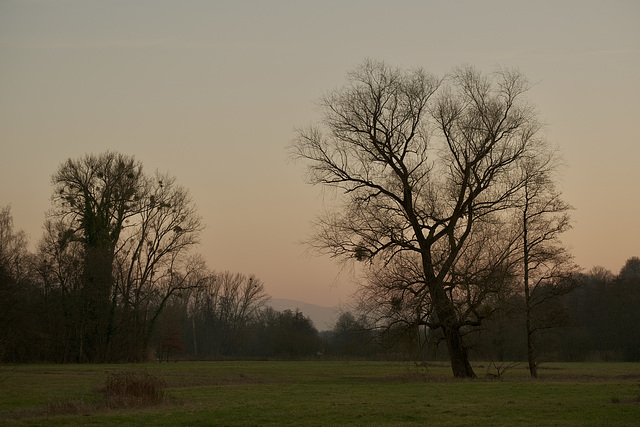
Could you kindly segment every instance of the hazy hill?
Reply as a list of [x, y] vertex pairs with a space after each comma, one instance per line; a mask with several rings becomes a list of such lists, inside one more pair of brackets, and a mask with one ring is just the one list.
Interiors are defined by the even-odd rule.
[[272, 298], [267, 304], [277, 311], [282, 311], [287, 309], [294, 311], [297, 309], [312, 320], [314, 325], [318, 331], [331, 330], [339, 314], [339, 309], [336, 307], [326, 307], [293, 300], [277, 298]]

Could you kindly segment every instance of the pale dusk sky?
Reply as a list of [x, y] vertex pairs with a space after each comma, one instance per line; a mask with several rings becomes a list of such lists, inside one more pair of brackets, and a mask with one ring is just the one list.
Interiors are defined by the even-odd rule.
[[189, 189], [206, 225], [198, 251], [204, 255], [211, 269], [257, 275], [273, 297], [294, 299], [327, 306], [346, 302], [354, 288], [352, 275], [330, 259], [311, 256], [300, 243], [311, 233], [311, 222], [330, 196], [304, 183], [304, 165], [288, 162], [286, 147], [294, 136], [294, 129], [320, 119], [314, 103], [324, 92], [343, 85], [346, 72], [367, 58], [383, 60], [396, 67], [422, 67], [439, 76], [466, 62], [488, 73], [497, 66], [517, 67], [535, 84], [529, 95], [546, 124], [546, 138], [560, 147], [567, 164], [561, 183], [566, 201], [575, 206], [573, 228], [563, 239], [585, 271], [598, 264], [617, 273], [626, 259], [640, 254], [640, 1], [557, 1], [346, 1], [157, 1], [0, 0], [0, 206], [11, 205], [15, 226], [28, 232], [32, 246], [40, 239], [51, 192], [50, 177], [64, 159], [112, 150], [137, 157], [148, 171], [168, 171]]

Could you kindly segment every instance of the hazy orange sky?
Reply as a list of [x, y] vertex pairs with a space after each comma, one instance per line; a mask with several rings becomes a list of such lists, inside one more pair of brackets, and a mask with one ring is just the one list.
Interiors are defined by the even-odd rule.
[[599, 264], [617, 273], [625, 260], [640, 253], [640, 1], [616, 1], [494, 1], [178, 1], [138, 0], [114, 1], [0, 0], [0, 206], [11, 205], [16, 227], [29, 233], [33, 245], [40, 239], [46, 209], [50, 208], [50, 176], [64, 159], [111, 150], [137, 156], [149, 173], [157, 169], [170, 172], [190, 191], [207, 226], [199, 249], [212, 269], [257, 274], [270, 295], [324, 305], [344, 303], [353, 291], [352, 276], [330, 259], [311, 257], [300, 243], [310, 234], [313, 217], [331, 197], [303, 183], [304, 165], [289, 163], [285, 148], [294, 136], [294, 129], [320, 118], [314, 103], [323, 92], [343, 85], [345, 73], [369, 57], [403, 67], [421, 67], [440, 75], [466, 62], [488, 72], [500, 65], [517, 67], [536, 84], [529, 95], [547, 126], [547, 138], [560, 146], [568, 165], [563, 178], [564, 198], [576, 208], [572, 215], [575, 227], [563, 238], [585, 270]]

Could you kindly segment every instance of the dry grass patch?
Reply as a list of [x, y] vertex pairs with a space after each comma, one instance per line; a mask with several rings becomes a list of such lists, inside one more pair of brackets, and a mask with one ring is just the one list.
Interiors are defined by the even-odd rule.
[[152, 374], [145, 370], [124, 370], [109, 373], [104, 384], [95, 390], [104, 396], [104, 402], [108, 408], [125, 408], [158, 405], [162, 403], [164, 399], [164, 389], [166, 385], [165, 381], [159, 377]]

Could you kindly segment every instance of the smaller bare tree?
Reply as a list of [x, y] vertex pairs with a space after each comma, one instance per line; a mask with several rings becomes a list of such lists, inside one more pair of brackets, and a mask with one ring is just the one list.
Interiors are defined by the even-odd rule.
[[575, 276], [578, 269], [572, 260], [572, 256], [568, 253], [559, 240], [560, 235], [570, 228], [570, 218], [568, 212], [572, 207], [562, 200], [560, 192], [556, 188], [553, 176], [558, 167], [558, 160], [554, 151], [544, 150], [550, 155], [533, 159], [524, 158], [521, 163], [524, 185], [522, 189], [522, 198], [518, 208], [520, 217], [521, 255], [527, 341], [527, 354], [530, 376], [537, 377], [536, 335], [542, 330], [559, 326], [557, 315], [548, 310], [543, 310], [550, 300], [568, 293], [578, 285]]

